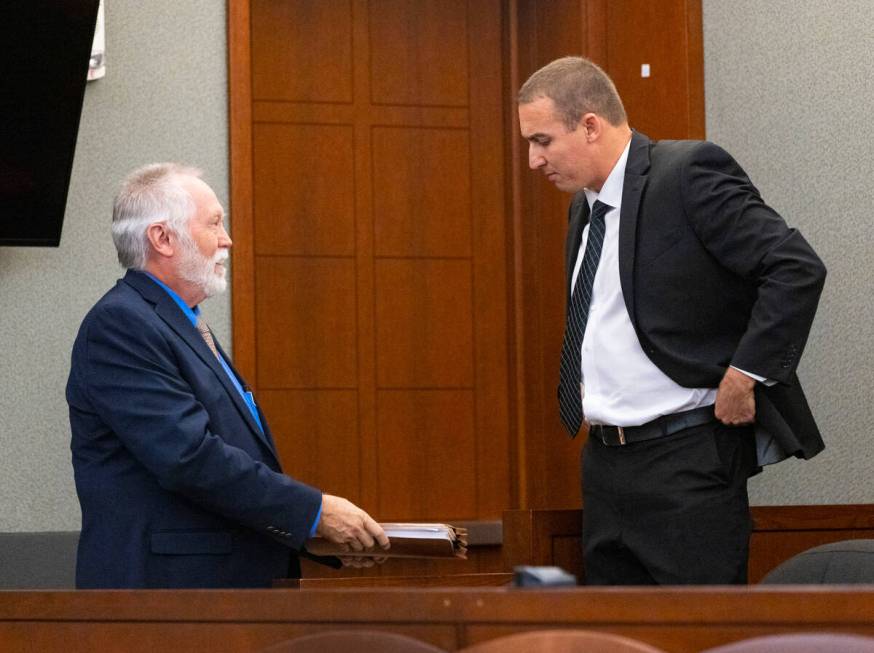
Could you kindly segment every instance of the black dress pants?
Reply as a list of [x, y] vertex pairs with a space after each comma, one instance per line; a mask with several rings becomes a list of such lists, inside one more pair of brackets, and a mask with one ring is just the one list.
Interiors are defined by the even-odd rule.
[[652, 440], [620, 446], [607, 446], [595, 437], [590, 437], [582, 453], [583, 519], [583, 550], [586, 585], [628, 585], [737, 584], [746, 582], [751, 527], [746, 480], [757, 468], [753, 427], [729, 427], [715, 421]]

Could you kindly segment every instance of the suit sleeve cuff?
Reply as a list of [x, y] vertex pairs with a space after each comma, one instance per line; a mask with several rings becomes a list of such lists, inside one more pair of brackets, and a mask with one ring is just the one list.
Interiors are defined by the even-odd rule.
[[317, 528], [319, 524], [321, 516], [322, 510], [322, 505], [320, 501], [319, 509], [314, 520], [311, 528], [309, 533], [309, 537], [315, 537], [316, 535]]
[[736, 370], [742, 373], [758, 382], [762, 383], [767, 386], [775, 385], [777, 381], [763, 377], [758, 375], [744, 370], [732, 365], [731, 367]]

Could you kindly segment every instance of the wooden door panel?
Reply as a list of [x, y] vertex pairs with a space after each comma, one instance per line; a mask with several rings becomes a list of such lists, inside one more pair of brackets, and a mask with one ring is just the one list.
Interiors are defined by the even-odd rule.
[[246, 233], [233, 236], [253, 255], [233, 288], [254, 288], [253, 325], [235, 323], [235, 332], [253, 337], [241, 350], [252, 353], [254, 378], [286, 468], [303, 480], [358, 500], [378, 518], [407, 519], [494, 518], [512, 504], [508, 367], [504, 71], [501, 34], [504, 17], [499, 0], [357, 0], [325, 3], [308, 0], [251, 0], [251, 91], [247, 115], [251, 121], [253, 217]]
[[368, 2], [371, 50], [371, 70], [372, 100], [374, 104], [457, 106], [467, 106], [469, 96], [468, 83], [468, 3], [464, 0], [372, 0]]
[[377, 419], [379, 470], [379, 496], [378, 513], [388, 519], [400, 519], [407, 515], [428, 515], [444, 520], [475, 519], [477, 515], [476, 494], [476, 435], [473, 390], [380, 390], [377, 396]]
[[376, 262], [376, 314], [377, 380], [379, 387], [397, 388], [402, 387], [475, 387], [471, 274], [469, 261], [437, 259], [381, 259]]
[[357, 334], [354, 260], [350, 258], [304, 257], [265, 257], [257, 257], [256, 276], [257, 355], [257, 381], [259, 389], [324, 388], [355, 388], [357, 384]]
[[469, 257], [471, 253], [471, 230], [469, 133], [467, 129], [452, 129], [381, 127], [373, 129], [373, 185], [375, 242], [376, 256], [455, 256]]
[[255, 99], [302, 102], [353, 102], [352, 26], [353, 16], [351, 0], [251, 0], [252, 58], [252, 91]]
[[360, 501], [360, 440], [358, 430], [358, 393], [354, 390], [262, 390], [258, 395], [261, 407], [270, 420], [270, 424], [285, 473], [306, 483], [318, 487], [327, 493], [345, 497], [354, 502]]
[[255, 239], [257, 255], [300, 255], [351, 256], [355, 255], [354, 204], [354, 147], [352, 126], [329, 125], [258, 123], [253, 130], [254, 174], [254, 190], [257, 202], [255, 209]]
[[[606, 31], [607, 59], [606, 67], [625, 103], [631, 125], [654, 138], [678, 138], [703, 137], [703, 125], [697, 125], [698, 115], [696, 104], [704, 98], [691, 90], [701, 74], [701, 55], [690, 51], [690, 46], [694, 47], [694, 34], [700, 31], [700, 11], [693, 11], [699, 3], [685, 0], [664, 0], [654, 3], [649, 0], [618, 0], [607, 3]], [[642, 76], [642, 67], [645, 63], [649, 68], [649, 77]], [[692, 24], [697, 19], [698, 25]]]

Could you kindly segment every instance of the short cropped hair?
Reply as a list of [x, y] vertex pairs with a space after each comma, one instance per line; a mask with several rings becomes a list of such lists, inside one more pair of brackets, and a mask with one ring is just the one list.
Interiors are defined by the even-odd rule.
[[128, 175], [123, 182], [114, 202], [112, 221], [112, 235], [120, 264], [127, 269], [144, 270], [148, 259], [149, 245], [146, 230], [152, 223], [163, 222], [176, 233], [185, 236], [188, 221], [195, 210], [195, 204], [189, 193], [182, 185], [182, 177], [189, 176], [199, 178], [204, 174], [200, 169], [176, 163], [154, 163], [139, 168]]
[[526, 104], [543, 97], [552, 99], [560, 116], [568, 131], [574, 131], [585, 113], [594, 113], [601, 116], [614, 126], [622, 125], [627, 122], [627, 116], [622, 102], [612, 80], [601, 68], [589, 60], [581, 57], [565, 57], [553, 61], [535, 72], [521, 87], [517, 99], [519, 104]]

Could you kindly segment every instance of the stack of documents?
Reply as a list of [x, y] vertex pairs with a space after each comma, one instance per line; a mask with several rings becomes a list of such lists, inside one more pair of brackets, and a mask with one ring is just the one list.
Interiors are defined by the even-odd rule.
[[343, 545], [338, 545], [321, 538], [311, 538], [306, 543], [306, 548], [312, 555], [327, 556], [341, 556], [345, 555], [360, 556], [410, 558], [457, 558], [466, 559], [467, 547], [467, 529], [445, 524], [429, 523], [382, 523], [381, 525], [389, 538], [391, 546], [388, 552], [377, 546], [373, 549], [361, 552], [353, 552], [344, 549]]

